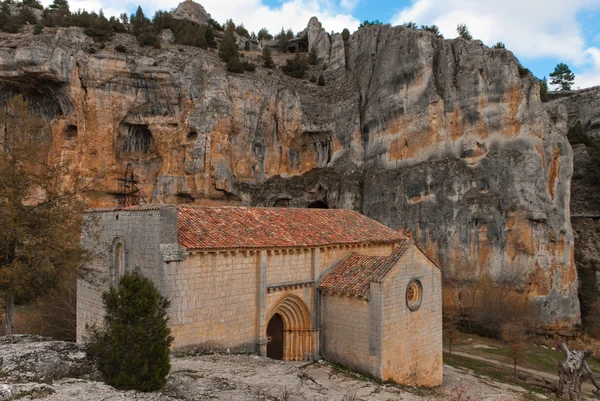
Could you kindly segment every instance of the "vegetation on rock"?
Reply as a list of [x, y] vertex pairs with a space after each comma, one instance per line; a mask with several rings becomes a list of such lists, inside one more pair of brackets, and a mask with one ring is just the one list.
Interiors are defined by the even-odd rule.
[[308, 69], [308, 60], [305, 54], [297, 53], [293, 59], [286, 60], [286, 65], [281, 67], [282, 71], [287, 75], [296, 78], [304, 78], [305, 73]]
[[559, 63], [555, 68], [553, 72], [549, 74], [551, 78], [550, 84], [560, 86], [560, 90], [571, 90], [571, 88], [574, 83], [575, 76], [567, 65], [563, 63]]
[[274, 66], [274, 62], [272, 56], [272, 52], [270, 48], [271, 47], [265, 46], [263, 49], [262, 53], [263, 65], [264, 68], [272, 69]]
[[169, 301], [158, 292], [151, 280], [134, 273], [123, 275], [117, 288], [111, 287], [109, 291], [103, 294], [103, 303], [105, 310], [104, 325], [103, 329], [91, 328], [87, 346], [89, 354], [96, 362], [107, 383], [119, 389], [146, 391], [154, 391], [163, 387], [170, 369], [169, 348], [173, 340], [167, 324], [168, 320], [167, 313]]
[[458, 25], [456, 30], [460, 38], [467, 40], [472, 40], [473, 38], [467, 26], [463, 23]]

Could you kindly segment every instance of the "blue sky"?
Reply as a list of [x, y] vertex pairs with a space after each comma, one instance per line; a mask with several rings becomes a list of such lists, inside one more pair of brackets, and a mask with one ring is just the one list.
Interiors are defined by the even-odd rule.
[[[466, 23], [474, 37], [491, 46], [500, 40], [518, 57], [522, 64], [539, 77], [547, 76], [560, 61], [568, 64], [576, 75], [575, 88], [582, 88], [600, 84], [600, 0], [378, 0], [195, 0], [200, 2], [218, 22], [231, 17], [237, 23], [243, 23], [251, 31], [266, 27], [273, 32], [284, 27], [299, 31], [305, 27], [311, 16], [316, 15], [327, 30], [339, 32], [346, 26], [353, 32], [362, 20], [378, 20], [395, 25], [412, 20], [418, 24], [437, 24], [447, 39], [456, 37], [455, 28], [458, 23]], [[104, 10], [105, 14], [112, 15], [134, 11], [138, 4], [142, 6], [146, 14], [150, 16], [158, 9], [168, 10], [177, 6], [179, 0], [70, 0], [71, 9]], [[52, 0], [41, 0], [46, 5]]]

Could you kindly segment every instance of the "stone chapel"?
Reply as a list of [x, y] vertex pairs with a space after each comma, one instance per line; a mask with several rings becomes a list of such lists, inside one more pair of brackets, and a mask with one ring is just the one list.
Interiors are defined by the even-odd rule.
[[354, 211], [338, 209], [318, 209], [219, 207], [180, 205], [155, 205], [92, 210], [87, 213], [82, 243], [97, 255], [88, 266], [95, 271], [93, 279], [79, 280], [77, 288], [77, 339], [81, 342], [87, 325], [101, 324], [104, 314], [101, 297], [103, 291], [116, 284], [124, 272], [136, 272], [152, 279], [161, 293], [170, 299], [169, 322], [174, 340], [173, 349], [199, 348], [229, 352], [254, 352], [262, 356], [285, 360], [312, 360], [323, 358], [382, 381], [391, 380], [401, 384], [420, 386], [436, 386], [442, 383], [442, 316], [441, 271], [412, 241], [393, 230]]

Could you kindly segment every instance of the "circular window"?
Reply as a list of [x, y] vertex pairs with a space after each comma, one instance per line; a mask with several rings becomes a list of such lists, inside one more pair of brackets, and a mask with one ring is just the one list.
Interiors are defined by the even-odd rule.
[[409, 283], [407, 287], [406, 294], [406, 301], [408, 308], [412, 311], [418, 310], [421, 305], [423, 293], [423, 289], [420, 280], [416, 279], [412, 279]]

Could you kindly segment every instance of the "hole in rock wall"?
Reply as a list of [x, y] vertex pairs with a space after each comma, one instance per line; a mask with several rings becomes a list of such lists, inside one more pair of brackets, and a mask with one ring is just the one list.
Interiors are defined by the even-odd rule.
[[190, 131], [187, 135], [187, 140], [191, 142], [196, 140], [198, 136], [197, 132], [193, 131]]
[[75, 125], [66, 125], [64, 129], [64, 139], [67, 140], [72, 140], [77, 138], [78, 132], [78, 127]]
[[279, 199], [274, 202], [273, 207], [277, 207], [284, 208], [289, 207], [289, 199], [281, 198], [283, 199]]
[[139, 124], [122, 123], [120, 129], [120, 134], [122, 146], [121, 149], [123, 153], [134, 154], [142, 154], [144, 155], [154, 153], [155, 149], [155, 145], [153, 136], [147, 125]]
[[307, 208], [324, 209], [329, 209], [329, 207], [327, 203], [324, 201], [320, 200], [311, 203], [307, 205]]

